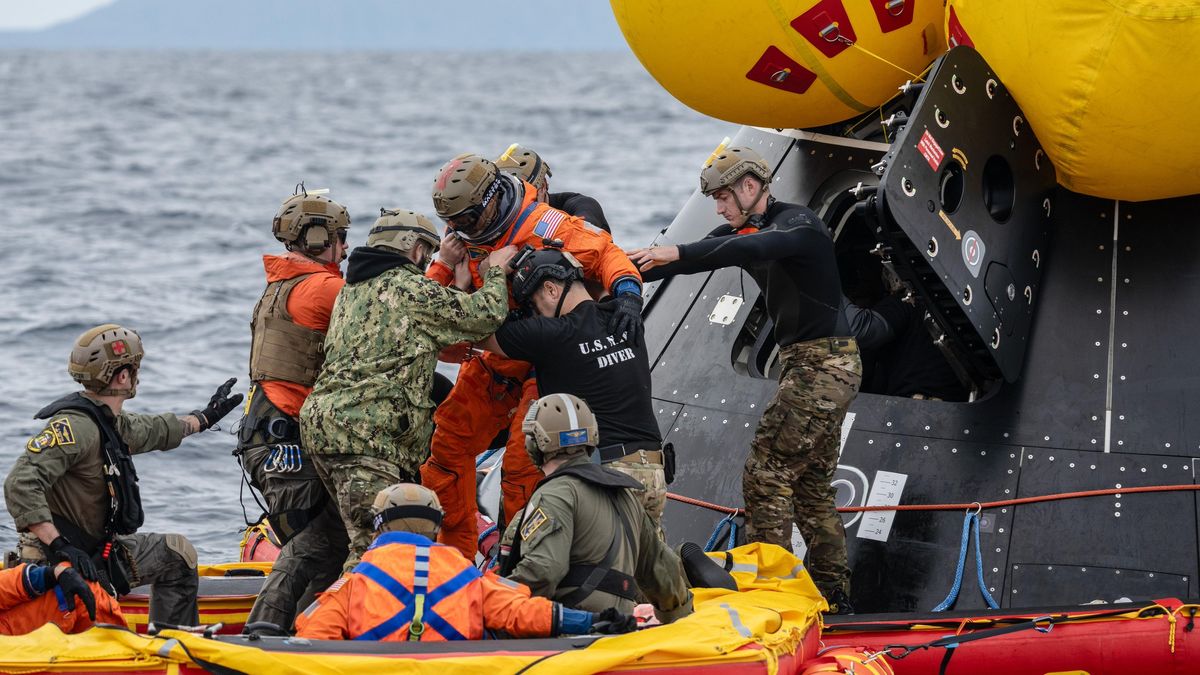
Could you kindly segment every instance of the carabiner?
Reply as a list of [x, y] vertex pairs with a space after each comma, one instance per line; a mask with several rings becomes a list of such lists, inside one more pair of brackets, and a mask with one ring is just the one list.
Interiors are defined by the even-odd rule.
[[272, 473], [277, 470], [277, 466], [279, 449], [277, 445], [270, 448], [270, 452], [267, 458], [263, 462], [263, 471], [267, 473]]

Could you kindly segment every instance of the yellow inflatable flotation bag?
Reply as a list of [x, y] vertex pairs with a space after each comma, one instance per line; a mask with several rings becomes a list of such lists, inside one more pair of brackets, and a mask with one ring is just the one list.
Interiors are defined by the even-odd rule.
[[945, 51], [942, 1], [928, 0], [611, 0], [615, 16], [634, 54], [663, 87], [682, 102], [705, 115], [740, 124], [778, 128], [804, 128], [839, 122], [877, 107], [895, 94], [899, 85], [921, 73], [930, 62]]
[[1010, 90], [1055, 166], [1060, 184], [1074, 191], [1100, 197], [1138, 201], [1200, 193], [1200, 141], [1194, 128], [1200, 79], [1200, 0], [1003, 0], [950, 0], [946, 13], [949, 44], [973, 44]]

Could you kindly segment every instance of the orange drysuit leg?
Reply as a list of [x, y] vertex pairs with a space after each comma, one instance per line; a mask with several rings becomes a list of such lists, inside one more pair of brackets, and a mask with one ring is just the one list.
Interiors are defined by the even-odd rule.
[[523, 419], [528, 408], [538, 397], [536, 378], [530, 378], [524, 381], [521, 400], [511, 422], [509, 436], [503, 461], [502, 487], [503, 497], [503, 514], [506, 522], [514, 522], [516, 513], [523, 509], [544, 474], [534, 465], [525, 449], [525, 436], [522, 430]]
[[524, 377], [530, 367], [527, 363], [486, 355], [463, 363], [456, 383], [449, 396], [437, 409], [434, 419], [437, 426], [431, 444], [431, 456], [421, 468], [421, 483], [436, 492], [445, 512], [439, 541], [457, 548], [469, 559], [473, 559], [477, 544], [475, 458], [508, 423], [520, 399], [520, 388], [497, 380], [496, 375], [518, 381]]

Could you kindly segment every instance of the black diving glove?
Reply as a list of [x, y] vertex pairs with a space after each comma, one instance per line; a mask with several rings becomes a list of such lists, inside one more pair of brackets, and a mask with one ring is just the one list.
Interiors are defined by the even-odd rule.
[[244, 397], [241, 393], [230, 396], [231, 390], [238, 378], [230, 378], [218, 388], [211, 398], [207, 407], [202, 410], [194, 410], [190, 414], [196, 417], [200, 423], [199, 431], [205, 431], [214, 425], [241, 403]]
[[84, 604], [90, 619], [94, 622], [96, 618], [96, 600], [92, 591], [78, 571], [71, 567], [65, 567], [59, 573], [50, 575], [55, 579], [58, 586], [61, 590], [68, 611], [75, 611], [77, 597]]
[[625, 292], [616, 296], [613, 301], [615, 310], [609, 322], [608, 329], [616, 337], [626, 332], [630, 346], [640, 346], [643, 329], [642, 313], [643, 301], [640, 295], [630, 292]]
[[94, 581], [98, 579], [96, 567], [90, 557], [85, 552], [71, 544], [65, 537], [60, 535], [50, 543], [49, 547], [52, 554], [53, 562], [69, 562], [76, 571], [85, 579]]
[[634, 616], [621, 613], [617, 609], [609, 607], [605, 609], [596, 615], [591, 627], [591, 632], [601, 634], [620, 634], [632, 632], [637, 629], [637, 620]]

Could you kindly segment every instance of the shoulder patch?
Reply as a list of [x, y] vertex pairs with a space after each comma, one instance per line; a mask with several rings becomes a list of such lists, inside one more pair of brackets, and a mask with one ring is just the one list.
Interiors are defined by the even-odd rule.
[[69, 418], [65, 417], [60, 417], [51, 421], [48, 427], [52, 432], [58, 445], [72, 445], [76, 442], [72, 427]]
[[343, 575], [337, 579], [334, 583], [330, 585], [326, 592], [332, 593], [338, 591], [346, 582], [349, 576]]
[[550, 519], [540, 507], [528, 514], [520, 532], [522, 540], [527, 540], [543, 525]]
[[27, 441], [26, 447], [27, 451], [33, 453], [39, 453], [44, 450], [56, 446], [58, 443], [55, 434], [51, 428], [48, 427]]

